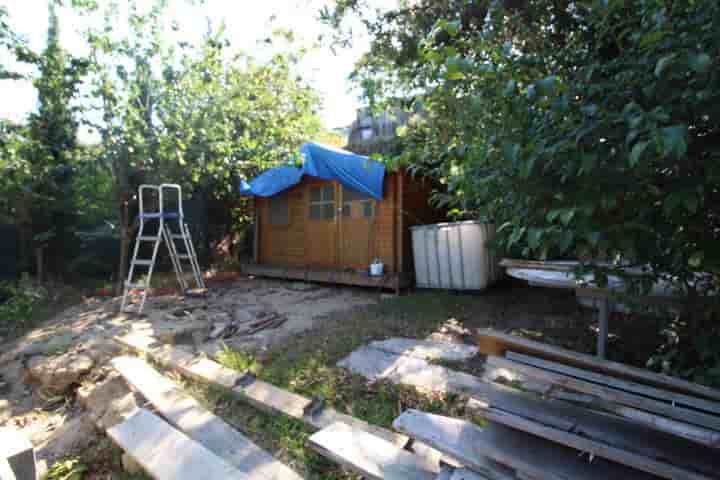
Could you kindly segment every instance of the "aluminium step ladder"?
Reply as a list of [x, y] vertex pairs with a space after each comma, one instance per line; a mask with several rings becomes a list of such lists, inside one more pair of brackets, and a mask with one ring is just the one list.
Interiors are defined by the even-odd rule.
[[[139, 290], [141, 295], [140, 303], [136, 313], [142, 313], [156, 262], [160, 244], [164, 241], [167, 246], [170, 259], [182, 292], [188, 291], [188, 285], [183, 273], [183, 260], [189, 263], [195, 283], [198, 289], [205, 289], [205, 285], [187, 224], [184, 221], [184, 214], [182, 204], [182, 191], [180, 186], [176, 184], [162, 184], [160, 185], [141, 185], [138, 190], [139, 212], [138, 216], [140, 224], [129, 269], [128, 276], [124, 288], [121, 311], [126, 313], [129, 302], [129, 297], [132, 290]], [[145, 194], [154, 194], [158, 206], [156, 211], [146, 211]], [[147, 271], [144, 282], [133, 282], [136, 267], [146, 267]], [[143, 243], [148, 243], [152, 245], [152, 253], [149, 259], [138, 258]], [[176, 205], [170, 209], [166, 209], [166, 202], [168, 198], [167, 193], [176, 193]], [[146, 233], [148, 222], [158, 221], [157, 230], [151, 234]]]

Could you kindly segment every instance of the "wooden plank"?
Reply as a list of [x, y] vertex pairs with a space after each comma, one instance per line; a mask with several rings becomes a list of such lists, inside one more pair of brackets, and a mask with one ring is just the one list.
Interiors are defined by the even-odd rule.
[[[720, 449], [720, 432], [657, 415], [634, 408], [607, 402], [603, 402], [598, 408], [612, 413], [650, 428], [680, 437], [685, 439], [711, 448]], [[598, 405], [594, 401], [593, 406]]]
[[490, 386], [477, 377], [462, 372], [458, 372], [438, 365], [431, 364], [420, 358], [395, 354], [368, 347], [361, 347], [337, 363], [339, 366], [360, 374], [372, 380], [383, 379], [398, 383], [407, 384], [426, 391], [465, 394], [485, 393]]
[[[127, 335], [114, 338], [119, 343], [126, 347], [147, 355], [164, 366], [175, 370], [197, 380], [226, 388], [243, 400], [272, 414], [283, 414], [300, 420], [313, 429], [323, 428], [339, 420], [353, 423], [353, 428], [359, 428], [384, 438], [394, 444], [404, 446], [409, 442], [407, 436], [374, 426], [362, 421], [340, 413], [327, 407], [318, 412], [305, 412], [305, 408], [311, 406], [312, 400], [276, 387], [266, 382], [236, 372], [208, 359], [194, 363], [194, 357], [190, 354], [168, 345], [161, 346], [155, 341], [139, 335]], [[236, 386], [227, 387], [231, 383]]]
[[494, 355], [504, 355], [507, 350], [523, 353], [581, 368], [643, 383], [677, 392], [720, 401], [720, 390], [715, 389], [680, 379], [619, 363], [572, 351], [544, 343], [535, 341], [518, 336], [506, 334], [490, 329], [479, 329], [476, 336], [480, 349], [484, 353]]
[[369, 346], [372, 348], [395, 354], [411, 356], [429, 360], [462, 361], [468, 360], [479, 353], [479, 348], [473, 345], [457, 344], [447, 342], [443, 342], [396, 337], [384, 340], [370, 342]]
[[124, 450], [156, 480], [181, 480], [214, 479], [249, 480], [250, 478], [197, 442], [175, 429], [155, 415], [144, 409], [139, 409], [136, 413], [123, 422], [107, 430], [109, 437]]
[[392, 423], [396, 429], [422, 441], [455, 458], [469, 468], [484, 474], [483, 465], [477, 462], [478, 458], [487, 457], [539, 480], [560, 480], [581, 479], [585, 480], [630, 479], [650, 479], [656, 477], [600, 458], [590, 462], [578, 455], [576, 450], [551, 443], [532, 435], [492, 423], [484, 428], [463, 420], [408, 409]]
[[610, 460], [667, 479], [707, 480], [711, 478], [700, 473], [691, 471], [641, 455], [592, 440], [579, 435], [544, 425], [510, 413], [490, 407], [485, 409], [476, 410], [486, 419], [551, 441], [592, 455]]
[[[490, 408], [531, 420], [544, 426], [577, 435], [601, 444], [607, 445], [663, 463], [668, 463], [677, 467], [710, 475], [714, 472], [720, 471], [720, 458], [716, 450], [695, 444], [664, 432], [658, 432], [646, 426], [640, 426], [618, 417], [575, 406], [566, 402], [552, 399], [545, 400], [515, 394], [495, 394], [483, 400], [469, 399], [466, 409], [478, 415], [483, 415], [482, 411]], [[499, 387], [503, 390], [510, 389]]]
[[35, 451], [33, 445], [24, 433], [22, 433], [13, 428], [7, 427], [0, 429], [0, 480], [35, 480], [37, 475]]
[[351, 428], [342, 423], [336, 423], [312, 435], [307, 442], [308, 446], [322, 455], [370, 479], [379, 480], [434, 480], [435, 473], [425, 469], [415, 455], [365, 431]]
[[[457, 468], [450, 474], [449, 480], [488, 480], [490, 477], [485, 476], [466, 468]], [[515, 476], [511, 477], [508, 476], [507, 479], [510, 480], [515, 478]]]
[[552, 271], [571, 272], [579, 265], [574, 262], [551, 262], [537, 261], [522, 259], [503, 258], [499, 263], [499, 266], [506, 268], [531, 269], [548, 270]]
[[[582, 406], [584, 411], [590, 408], [595, 415], [609, 415], [610, 420], [616, 420], [616, 416], [624, 419], [625, 423], [631, 422], [647, 428], [685, 439], [698, 444], [715, 449], [720, 448], [720, 432], [665, 417], [634, 408], [603, 400], [595, 396], [563, 390], [559, 390], [547, 383], [530, 380], [516, 372], [512, 372], [514, 377], [513, 386], [523, 391], [539, 395], [545, 398], [552, 399], [555, 403], [574, 407], [578, 405]], [[491, 370], [482, 377], [493, 382], [493, 374]], [[632, 442], [631, 436], [624, 434], [620, 438]], [[633, 443], [633, 445], [646, 445], [645, 441]], [[644, 430], [633, 427], [633, 432], [639, 432]], [[654, 444], [658, 443], [656, 438]], [[620, 442], [616, 442], [620, 447]]]
[[[720, 470], [720, 460], [713, 451], [668, 434], [636, 425], [628, 421], [616, 418], [609, 418], [605, 415], [555, 401], [542, 401], [498, 384], [489, 384], [467, 374], [462, 374], [460, 382], [456, 378], [458, 372], [436, 365], [432, 365], [421, 359], [361, 348], [340, 363], [372, 380], [381, 379], [413, 386], [420, 389], [443, 393], [452, 392], [467, 395], [507, 412], [516, 414], [539, 421], [547, 426], [573, 432], [604, 443], [627, 449], [635, 453], [690, 468], [696, 463], [707, 471]], [[697, 436], [704, 432], [691, 432]], [[706, 436], [705, 440], [717, 440]], [[543, 395], [549, 394], [545, 388]]]
[[501, 375], [508, 372], [518, 372], [526, 377], [545, 382], [564, 388], [596, 396], [604, 400], [621, 404], [658, 414], [696, 425], [720, 431], [720, 417], [714, 416], [686, 408], [678, 407], [652, 399], [606, 387], [575, 378], [526, 365], [499, 357], [488, 357], [487, 364], [495, 373], [491, 371], [491, 375]]
[[144, 396], [157, 410], [162, 416], [193, 439], [246, 474], [252, 479], [264, 480], [301, 479], [302, 477], [276, 459], [272, 455], [260, 448], [238, 431], [204, 408], [193, 398], [184, 393], [178, 385], [158, 372], [143, 360], [131, 357], [118, 357], [112, 360], [112, 366], [125, 378], [127, 382]]
[[508, 351], [505, 356], [510, 360], [562, 374], [629, 392], [661, 400], [678, 405], [684, 405], [720, 415], [720, 403], [689, 396], [684, 394], [672, 392], [626, 380], [616, 378], [601, 374], [530, 356]]

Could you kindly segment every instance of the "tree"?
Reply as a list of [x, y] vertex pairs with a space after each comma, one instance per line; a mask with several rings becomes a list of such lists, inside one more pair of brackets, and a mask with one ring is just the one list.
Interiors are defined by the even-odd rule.
[[[530, 0], [494, 2], [428, 1], [414, 2], [365, 21], [373, 37], [371, 51], [358, 66], [357, 78], [373, 101], [393, 99], [421, 107], [423, 113], [410, 122], [401, 159], [416, 169], [435, 176], [446, 186], [435, 199], [462, 215], [495, 219], [499, 225], [496, 246], [505, 254], [539, 258], [605, 259], [616, 263], [610, 269], [593, 268], [601, 282], [608, 272], [623, 274], [620, 265], [639, 265], [647, 270], [635, 285], [641, 291], [659, 277], [673, 280], [683, 294], [692, 298], [717, 290], [720, 256], [718, 248], [718, 188], [720, 184], [720, 81], [717, 64], [720, 53], [720, 6], [711, 0], [673, 2], [636, 0], [627, 2]], [[694, 342], [700, 335], [719, 335], [712, 308], [683, 317], [684, 360], [677, 354], [669, 364], [705, 383], [720, 380], [718, 355]], [[358, 2], [341, 2], [341, 7], [359, 10]], [[344, 11], [326, 17], [338, 25]]]
[[112, 26], [118, 14], [110, 9], [105, 16], [105, 29], [89, 31], [86, 36], [93, 47], [92, 101], [102, 121], [87, 120], [99, 131], [102, 140], [103, 158], [111, 167], [118, 206], [121, 250], [117, 290], [121, 290], [123, 277], [128, 265], [128, 252], [133, 233], [134, 193], [138, 184], [168, 182], [185, 184], [188, 193], [207, 192], [212, 197], [230, 202], [223, 211], [231, 211], [238, 194], [239, 179], [253, 175], [270, 164], [288, 161], [303, 141], [313, 135], [319, 128], [316, 112], [318, 98], [312, 90], [293, 74], [296, 58], [291, 54], [278, 54], [263, 64], [241, 54], [229, 56], [230, 47], [222, 30], [208, 35], [201, 45], [168, 44], [163, 34], [169, 27], [164, 20], [165, 2], [156, 2], [148, 12], [140, 14], [135, 2], [130, 2], [129, 17], [131, 30], [126, 38], [114, 38]]
[[[15, 58], [14, 51], [22, 45], [22, 43], [6, 20], [7, 14], [7, 10], [5, 6], [0, 5], [0, 51], [6, 54], [8, 58]], [[15, 79], [22, 78], [19, 74], [11, 69], [12, 66], [0, 64], [0, 80]]]
[[[77, 141], [77, 108], [72, 105], [77, 96], [79, 85], [87, 67], [87, 61], [67, 55], [59, 43], [59, 22], [55, 9], [55, 2], [48, 3], [49, 23], [46, 49], [39, 55], [25, 48], [19, 50], [19, 59], [35, 65], [40, 73], [33, 83], [38, 92], [38, 110], [30, 115], [27, 137], [22, 154], [27, 161], [32, 179], [23, 199], [26, 208], [21, 209], [25, 221], [31, 221], [33, 240], [38, 249], [48, 247], [48, 258], [53, 259], [52, 270], [61, 275], [64, 269], [63, 262], [71, 245], [72, 229], [75, 219], [73, 200], [74, 196], [71, 188], [74, 158]], [[38, 270], [45, 268], [40, 260]]]

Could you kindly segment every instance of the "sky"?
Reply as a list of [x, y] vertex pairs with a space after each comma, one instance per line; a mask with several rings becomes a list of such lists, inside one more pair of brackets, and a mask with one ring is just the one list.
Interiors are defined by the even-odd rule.
[[[331, 4], [333, 0], [207, 0], [201, 5], [192, 5], [185, 0], [169, 0], [170, 6], [168, 16], [178, 21], [183, 39], [187, 41], [199, 41], [210, 25], [217, 27], [224, 22], [232, 47], [246, 52], [261, 59], [271, 53], [262, 41], [273, 29], [286, 28], [293, 30], [299, 43], [310, 46], [316, 42], [318, 35], [330, 31], [316, 19], [322, 6]], [[323, 101], [321, 116], [326, 128], [346, 127], [354, 120], [356, 109], [362, 105], [357, 92], [348, 79], [354, 64], [367, 49], [369, 44], [367, 37], [360, 35], [355, 37], [351, 48], [341, 49], [333, 53], [327, 44], [311, 50], [300, 65], [300, 73], [319, 93]], [[34, 51], [41, 51], [45, 43], [48, 22], [47, 0], [0, 0], [0, 4], [8, 8], [10, 24], [15, 32], [25, 37]], [[30, 81], [0, 81], [0, 117], [22, 122], [36, 106], [36, 95]], [[73, 53], [86, 51], [85, 43], [79, 33], [92, 19], [80, 16], [68, 7], [58, 10], [61, 27], [61, 45]], [[151, 0], [138, 0], [139, 4], [150, 4]], [[377, 0], [378, 5], [387, 4], [389, 0]]]

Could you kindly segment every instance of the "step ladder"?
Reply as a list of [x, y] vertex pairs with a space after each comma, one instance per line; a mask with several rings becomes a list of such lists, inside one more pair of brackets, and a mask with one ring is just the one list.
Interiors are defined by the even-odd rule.
[[[136, 313], [142, 313], [156, 262], [160, 244], [164, 241], [167, 246], [169, 255], [180, 287], [183, 292], [188, 291], [188, 285], [183, 273], [183, 262], [188, 263], [192, 272], [194, 281], [198, 289], [205, 289], [205, 284], [202, 277], [194, 246], [192, 242], [189, 229], [184, 220], [184, 214], [182, 204], [182, 191], [180, 185], [174, 184], [148, 185], [140, 185], [138, 192], [139, 210], [139, 229], [134, 248], [127, 279], [125, 283], [121, 308], [121, 312], [126, 312], [129, 305], [129, 295], [132, 290], [139, 290], [141, 294], [140, 302]], [[147, 271], [144, 282], [134, 282], [133, 278], [136, 274], [136, 267], [145, 267]], [[142, 244], [152, 244], [152, 253], [150, 258], [139, 258]], [[146, 195], [157, 200], [157, 208], [146, 210]], [[152, 232], [148, 232], [148, 223], [157, 221], [157, 229]], [[168, 209], [165, 204], [174, 198], [176, 203]]]

